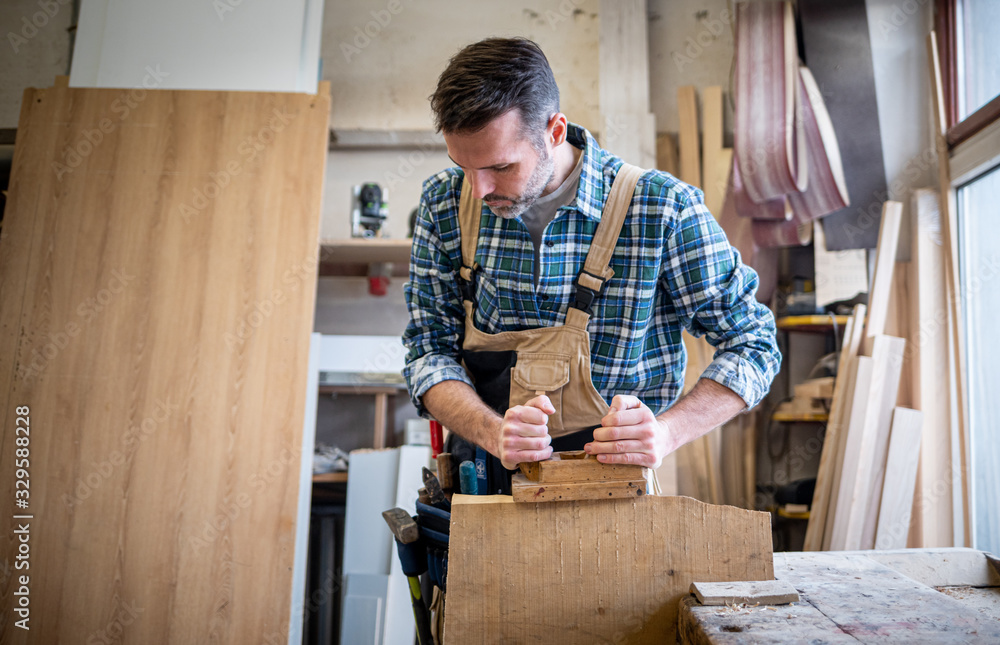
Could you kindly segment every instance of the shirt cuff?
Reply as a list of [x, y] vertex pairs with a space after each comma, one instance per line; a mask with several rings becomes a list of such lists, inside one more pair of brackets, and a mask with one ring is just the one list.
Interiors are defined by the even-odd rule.
[[422, 418], [433, 418], [423, 405], [422, 397], [430, 388], [439, 383], [448, 380], [458, 380], [466, 383], [471, 387], [475, 387], [465, 370], [454, 358], [438, 354], [428, 354], [407, 364], [403, 371], [406, 379], [411, 400]]
[[716, 357], [700, 377], [717, 382], [731, 390], [743, 399], [746, 405], [743, 412], [753, 408], [766, 396], [769, 388], [769, 382], [761, 372], [759, 367], [752, 361], [740, 356], [737, 352], [726, 351]]

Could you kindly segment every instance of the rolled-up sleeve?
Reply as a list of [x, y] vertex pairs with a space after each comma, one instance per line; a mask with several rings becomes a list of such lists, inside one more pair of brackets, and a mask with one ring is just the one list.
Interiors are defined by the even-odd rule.
[[[411, 399], [421, 416], [430, 417], [422, 402], [422, 396], [433, 386], [445, 380], [459, 380], [473, 385], [460, 362], [461, 343], [464, 330], [464, 311], [458, 283], [457, 267], [445, 248], [445, 241], [437, 223], [454, 207], [454, 199], [447, 196], [450, 179], [438, 176], [425, 183], [414, 231], [408, 282], [403, 287], [409, 314], [409, 321], [401, 340], [408, 350], [404, 373]], [[447, 233], [450, 240], [457, 240], [458, 231], [452, 230]]]
[[758, 404], [767, 393], [780, 365], [781, 356], [777, 346], [775, 322], [772, 312], [755, 299], [759, 276], [752, 268], [742, 263], [739, 254], [729, 243], [724, 233], [704, 204], [701, 191], [693, 189], [682, 194], [681, 210], [667, 239], [664, 258], [665, 268], [663, 279], [673, 299], [674, 307], [682, 325], [695, 337], [704, 336], [716, 350], [712, 362], [701, 376], [722, 384], [740, 396], [749, 408]]

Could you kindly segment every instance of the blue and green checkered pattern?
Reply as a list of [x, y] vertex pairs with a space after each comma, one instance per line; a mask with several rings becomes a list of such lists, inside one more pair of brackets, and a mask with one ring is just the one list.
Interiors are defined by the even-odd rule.
[[[615, 273], [595, 302], [589, 329], [592, 346], [592, 379], [597, 390], [609, 403], [615, 394], [635, 394], [658, 415], [676, 401], [683, 385], [686, 355], [681, 338], [682, 329], [706, 338], [716, 349], [713, 361], [703, 375], [737, 392], [751, 408], [764, 397], [780, 365], [771, 310], [755, 301], [758, 275], [744, 263], [704, 205], [702, 192], [664, 172], [649, 170], [640, 179], [610, 264]], [[572, 281], [582, 268], [606, 198], [622, 160], [600, 148], [587, 130], [571, 123], [568, 141], [585, 152], [577, 198], [559, 211], [543, 233], [539, 287], [534, 286], [534, 248], [528, 231], [519, 218], [504, 220], [483, 209], [477, 259], [482, 268], [475, 279], [475, 327], [489, 334], [562, 324], [573, 293]], [[402, 338], [409, 351], [404, 372], [414, 404], [426, 416], [420, 397], [441, 380], [457, 379], [472, 384], [459, 361], [465, 322], [457, 272], [462, 265], [458, 211], [463, 172], [453, 167], [425, 181], [414, 234], [409, 279], [404, 289], [411, 318]]]

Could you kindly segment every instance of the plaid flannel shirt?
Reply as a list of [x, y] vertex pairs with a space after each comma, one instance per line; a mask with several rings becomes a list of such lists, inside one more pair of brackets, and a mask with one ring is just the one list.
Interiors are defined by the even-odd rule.
[[[701, 376], [718, 382], [738, 394], [750, 408], [765, 396], [780, 364], [772, 312], [754, 299], [759, 277], [741, 259], [703, 203], [703, 192], [661, 171], [649, 170], [640, 178], [610, 264], [615, 273], [595, 301], [588, 329], [591, 340], [592, 380], [598, 392], [610, 403], [615, 394], [633, 394], [658, 415], [676, 401], [682, 388], [687, 357], [680, 333], [684, 328], [697, 337], [704, 336], [715, 349], [714, 360]], [[474, 325], [488, 334], [562, 324], [573, 293], [573, 280], [581, 270], [601, 216], [604, 203], [622, 160], [599, 147], [588, 131], [570, 123], [568, 141], [585, 152], [576, 200], [559, 209], [543, 233], [539, 285], [534, 288], [534, 249], [530, 234], [519, 218], [501, 219], [484, 207], [476, 256], [480, 265], [475, 284]], [[465, 325], [458, 271], [462, 264], [458, 211], [463, 171], [452, 167], [425, 181], [414, 233], [408, 282], [403, 289], [411, 317], [402, 339], [408, 350], [404, 373], [413, 402], [422, 415], [428, 416], [420, 398], [433, 384], [452, 379], [473, 384], [459, 361]]]

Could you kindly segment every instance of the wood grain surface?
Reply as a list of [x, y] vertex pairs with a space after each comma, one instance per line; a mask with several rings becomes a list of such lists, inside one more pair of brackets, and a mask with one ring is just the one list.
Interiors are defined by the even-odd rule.
[[[325, 82], [317, 95], [237, 92], [128, 90], [57, 87], [25, 90], [0, 251], [0, 394], [3, 404], [3, 516], [30, 513], [30, 589], [30, 632], [13, 626], [17, 576], [3, 578], [2, 643], [237, 643], [286, 641], [288, 632], [301, 443], [310, 334], [313, 318], [321, 195], [326, 155], [329, 87]], [[15, 408], [30, 407], [30, 503], [28, 509], [14, 509]], [[8, 528], [2, 537], [5, 559], [13, 563], [19, 542]]]
[[694, 581], [771, 580], [773, 567], [769, 516], [765, 513], [705, 504], [691, 498], [647, 496], [635, 499], [530, 504], [513, 502], [509, 496], [454, 496], [452, 508], [445, 643], [596, 643], [600, 642], [669, 643], [675, 638], [678, 604]]

